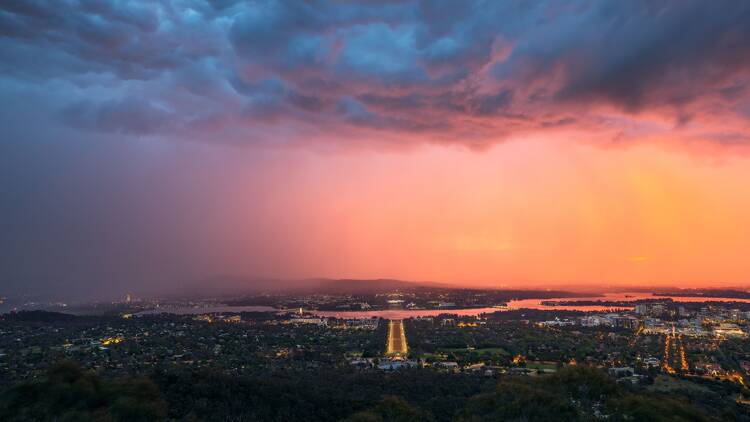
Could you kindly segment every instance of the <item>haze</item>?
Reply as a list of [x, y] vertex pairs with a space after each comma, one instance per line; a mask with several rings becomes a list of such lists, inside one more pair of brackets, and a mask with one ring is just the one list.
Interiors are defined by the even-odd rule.
[[710, 287], [747, 285], [750, 265], [747, 255], [750, 232], [750, 137], [750, 2], [730, 2], [719, 8], [706, 2], [416, 2], [216, 2], [167, 0], [116, 2], [14, 2], [0, 5], [0, 295], [23, 293], [88, 296], [117, 295], [127, 291], [172, 291], [219, 274], [286, 279], [316, 277], [421, 280], [486, 287], [647, 286]]

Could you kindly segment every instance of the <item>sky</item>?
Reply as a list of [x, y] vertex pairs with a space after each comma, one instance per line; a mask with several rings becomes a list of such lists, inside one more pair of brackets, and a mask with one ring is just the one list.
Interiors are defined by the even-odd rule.
[[0, 3], [0, 294], [37, 293], [89, 296], [176, 289], [220, 274], [257, 278], [393, 278], [489, 287], [644, 286], [712, 287], [750, 285], [750, 3], [695, 1], [354, 1], [28, 0]]

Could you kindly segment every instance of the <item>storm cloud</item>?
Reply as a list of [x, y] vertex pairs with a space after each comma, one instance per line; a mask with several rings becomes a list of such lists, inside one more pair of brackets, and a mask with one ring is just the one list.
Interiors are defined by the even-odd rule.
[[653, 135], [682, 130], [687, 138], [722, 138], [746, 130], [750, 105], [747, 88], [750, 68], [750, 5], [737, 1], [717, 6], [706, 1], [598, 2], [395, 1], [391, 2], [281, 1], [234, 2], [184, 1], [11, 1], [0, 6], [0, 69], [5, 85], [44, 85], [61, 106], [53, 112], [70, 126], [81, 130], [240, 143], [319, 142], [346, 142], [346, 137], [389, 139], [397, 143], [433, 141], [484, 145], [512, 136], [561, 129], [563, 122], [576, 122], [575, 128], [604, 138]]

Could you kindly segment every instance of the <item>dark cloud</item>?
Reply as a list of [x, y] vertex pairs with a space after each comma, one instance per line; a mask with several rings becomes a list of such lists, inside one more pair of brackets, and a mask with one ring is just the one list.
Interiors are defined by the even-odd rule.
[[175, 121], [171, 112], [141, 99], [131, 98], [120, 100], [108, 101], [100, 103], [83, 102], [70, 105], [63, 110], [62, 115], [66, 122], [72, 126], [84, 129], [108, 132], [115, 132], [136, 135], [146, 135], [155, 133], [166, 128]]
[[[654, 3], [646, 7], [634, 7], [634, 3], [626, 3], [624, 8], [613, 9], [610, 5], [590, 12], [591, 18], [602, 28], [598, 38], [591, 32], [585, 35], [590, 39], [579, 38], [562, 50], [557, 60], [565, 61], [570, 71], [569, 79], [557, 94], [561, 99], [578, 100], [603, 98], [631, 111], [636, 111], [653, 105], [666, 104], [677, 106], [688, 104], [708, 94], [724, 92], [734, 87], [734, 77], [747, 77], [750, 61], [750, 4], [740, 3], [726, 9], [714, 7], [705, 2]], [[573, 61], [578, 57], [585, 65]]]
[[[4, 2], [0, 7], [0, 69], [8, 83], [23, 85], [60, 81], [48, 94], [66, 103], [59, 111], [73, 127], [135, 135], [158, 135], [214, 139], [194, 131], [215, 126], [204, 122], [221, 120], [226, 138], [259, 140], [284, 132], [290, 137], [314, 127], [328, 131], [342, 124], [350, 137], [359, 128], [399, 134], [435, 130], [436, 137], [474, 144], [485, 139], [495, 141], [509, 135], [576, 126], [608, 135], [612, 128], [598, 124], [604, 116], [615, 112], [637, 125], [641, 116], [673, 122], [676, 128], [711, 125], [710, 112], [733, 116], [734, 131], [746, 128], [747, 85], [750, 72], [750, 4], [735, 1], [718, 7], [705, 1], [561, 2], [428, 1], [358, 2], [312, 1], [205, 2], [201, 0], [104, 2], [71, 0], [53, 3], [44, 1]], [[257, 122], [276, 125], [278, 130], [259, 129]]]
[[487, 95], [478, 97], [475, 99], [474, 110], [476, 114], [483, 115], [491, 115], [496, 113], [500, 110], [507, 108], [511, 105], [513, 98], [513, 90], [509, 89], [504, 89], [496, 94]]

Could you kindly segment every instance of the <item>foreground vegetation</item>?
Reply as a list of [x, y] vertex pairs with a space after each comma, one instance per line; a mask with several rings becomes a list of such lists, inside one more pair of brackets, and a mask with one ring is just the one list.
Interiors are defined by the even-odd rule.
[[689, 421], [750, 420], [740, 405], [729, 399], [736, 392], [725, 390], [737, 388], [728, 383], [703, 384], [700, 390], [685, 388], [674, 382], [670, 389], [622, 385], [598, 369], [585, 366], [567, 366], [551, 376], [507, 376], [496, 378], [467, 375], [458, 376], [429, 371], [407, 370], [394, 373], [323, 370], [312, 372], [283, 371], [261, 375], [230, 376], [210, 371], [156, 371], [146, 378], [103, 379], [68, 361], [54, 366], [43, 379], [21, 383], [5, 390], [0, 396], [0, 421], [50, 420], [69, 421], [205, 420], [329, 421], [334, 420], [363, 421], [443, 421], [550, 420], [571, 421], [604, 419], [618, 421], [632, 420]]

